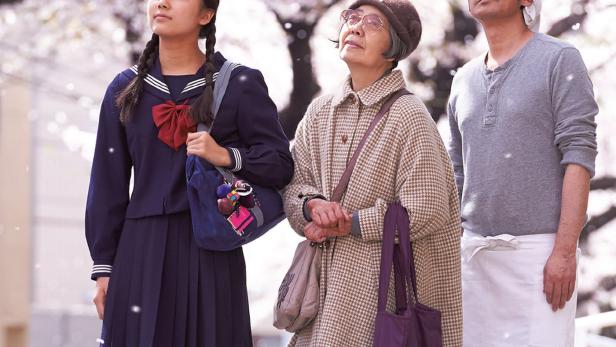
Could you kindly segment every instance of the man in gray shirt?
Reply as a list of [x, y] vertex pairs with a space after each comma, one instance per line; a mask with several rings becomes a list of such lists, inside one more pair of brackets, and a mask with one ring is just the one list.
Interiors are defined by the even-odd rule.
[[454, 167], [461, 200], [462, 223], [464, 346], [572, 346], [576, 300], [577, 242], [585, 221], [590, 179], [594, 173], [594, 163], [597, 151], [594, 119], [598, 111], [588, 73], [578, 50], [569, 44], [531, 30], [537, 28], [541, 3], [537, 0], [469, 0], [470, 13], [482, 24], [489, 44], [489, 52], [469, 62], [456, 73], [452, 86], [448, 109], [451, 137], [448, 147]]

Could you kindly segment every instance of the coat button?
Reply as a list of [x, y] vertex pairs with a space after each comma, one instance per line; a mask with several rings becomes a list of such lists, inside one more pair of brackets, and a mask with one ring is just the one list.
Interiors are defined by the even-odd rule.
[[346, 144], [348, 140], [348, 139], [347, 135], [342, 135], [342, 138], [341, 139], [343, 144]]
[[350, 97], [350, 102], [351, 104], [355, 104], [356, 103], [356, 99], [355, 95], [352, 94]]

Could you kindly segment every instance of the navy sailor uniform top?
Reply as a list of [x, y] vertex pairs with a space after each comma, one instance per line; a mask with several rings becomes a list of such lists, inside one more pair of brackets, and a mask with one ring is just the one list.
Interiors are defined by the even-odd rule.
[[[184, 80], [171, 78], [167, 82], [161, 72], [160, 62], [157, 58], [143, 83], [143, 90], [133, 116], [125, 124], [121, 123], [115, 98], [136, 77], [136, 66], [119, 73], [108, 87], [102, 103], [85, 213], [85, 224], [86, 238], [93, 262], [92, 279], [110, 275], [116, 250], [125, 219], [133, 219], [181, 212], [189, 209], [185, 174], [186, 144], [182, 145], [177, 151], [158, 139], [158, 129], [154, 123], [152, 115], [152, 107], [170, 101], [176, 104], [190, 103], [202, 94], [205, 83], [203, 67], [194, 75], [194, 79], [182, 86], [175, 86], [171, 90], [167, 84]], [[233, 72], [211, 133], [216, 142], [228, 150], [231, 158], [230, 169], [249, 182], [282, 190], [290, 181], [293, 173], [293, 163], [289, 149], [289, 143], [279, 123], [276, 106], [270, 98], [263, 76], [258, 70], [238, 65]], [[216, 52], [214, 59], [216, 71], [220, 69], [226, 58]], [[129, 197], [132, 169], [134, 173], [132, 192]]]

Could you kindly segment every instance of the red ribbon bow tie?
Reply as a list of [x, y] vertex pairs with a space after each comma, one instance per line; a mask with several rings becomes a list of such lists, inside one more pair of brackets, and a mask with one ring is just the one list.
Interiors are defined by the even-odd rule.
[[168, 100], [164, 104], [160, 104], [152, 107], [152, 112], [154, 123], [159, 128], [158, 138], [173, 149], [177, 151], [182, 145], [186, 143], [188, 132], [194, 132], [196, 129], [196, 125], [189, 115], [190, 105], [186, 104], [176, 105], [173, 101]]

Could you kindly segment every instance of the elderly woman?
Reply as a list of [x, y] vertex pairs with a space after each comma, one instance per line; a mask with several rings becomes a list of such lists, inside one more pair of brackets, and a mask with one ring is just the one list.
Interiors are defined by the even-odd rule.
[[328, 201], [358, 143], [388, 96], [406, 87], [402, 72], [393, 69], [417, 47], [421, 34], [421, 23], [414, 6], [407, 0], [358, 0], [343, 12], [338, 44], [340, 57], [348, 66], [351, 75], [335, 95], [325, 95], [313, 101], [298, 128], [292, 153], [296, 164], [294, 177], [284, 194], [285, 208], [293, 230], [310, 240], [320, 242], [327, 240], [322, 257], [319, 312], [315, 320], [292, 338], [290, 346], [371, 346], [377, 309], [377, 293], [384, 214], [390, 202], [400, 201], [407, 210], [411, 221], [411, 235], [418, 278], [418, 295], [420, 302], [442, 312], [444, 346], [461, 346], [460, 219], [458, 197], [450, 161], [436, 127], [423, 103], [416, 96], [406, 95], [399, 98], [373, 131], [363, 149], [341, 203]]

